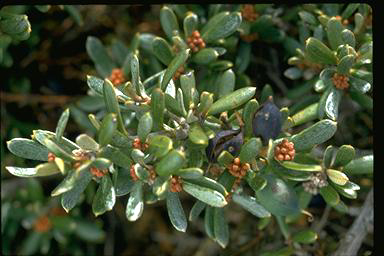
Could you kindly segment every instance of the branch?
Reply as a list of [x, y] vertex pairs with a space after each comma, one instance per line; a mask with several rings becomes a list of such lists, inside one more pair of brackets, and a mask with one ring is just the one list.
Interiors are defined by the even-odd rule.
[[331, 256], [352, 256], [356, 255], [367, 233], [372, 230], [373, 232], [373, 214], [374, 216], [373, 209], [373, 187], [367, 196], [361, 211], [359, 215], [355, 220], [353, 224], [346, 234], [344, 238], [340, 243], [339, 248]]
[[59, 96], [55, 95], [51, 95], [29, 94], [14, 94], [1, 91], [0, 94], [0, 100], [6, 102], [15, 102], [27, 104], [38, 103], [48, 104], [61, 105], [65, 105], [76, 97], [72, 96], [60, 95]]

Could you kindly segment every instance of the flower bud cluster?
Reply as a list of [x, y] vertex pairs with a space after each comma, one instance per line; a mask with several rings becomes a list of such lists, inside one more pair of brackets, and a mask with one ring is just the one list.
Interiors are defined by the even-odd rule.
[[349, 82], [348, 84], [349, 78], [346, 76], [341, 74], [335, 73], [332, 78], [332, 81], [336, 88], [339, 89], [345, 89], [349, 88]]
[[42, 216], [38, 218], [34, 224], [34, 230], [37, 232], [46, 232], [50, 230], [52, 226], [52, 224], [50, 220], [47, 216]]
[[237, 156], [237, 159], [236, 157], [230, 165], [229, 163], [228, 169], [231, 174], [232, 175], [236, 177], [241, 178], [245, 176], [247, 172], [250, 168], [250, 167], [249, 163], [240, 163], [240, 160]]
[[53, 153], [49, 152], [48, 155], [48, 162], [53, 162], [55, 159], [55, 155]]
[[108, 78], [112, 83], [112, 84], [116, 86], [117, 85], [122, 84], [125, 80], [125, 78], [122, 69], [116, 68], [114, 69], [113, 69], [111, 74]]
[[288, 161], [293, 160], [295, 155], [295, 151], [293, 142], [289, 142], [287, 139], [283, 139], [283, 141], [276, 146], [275, 149], [275, 159], [279, 161], [284, 161], [282, 160]]
[[176, 80], [184, 73], [185, 69], [184, 70], [184, 65], [183, 65], [178, 68], [173, 76], [173, 80]]
[[139, 178], [136, 174], [135, 169], [133, 163], [130, 168], [130, 175], [133, 181], [135, 181], [139, 180]]
[[303, 187], [305, 191], [314, 195], [315, 195], [318, 193], [318, 189], [324, 187], [328, 185], [327, 179], [326, 175], [322, 172], [318, 172], [312, 175], [311, 174], [310, 180], [303, 183], [302, 184]]
[[251, 4], [244, 4], [242, 10], [241, 9], [242, 16], [245, 20], [250, 21], [255, 21], [259, 16], [259, 14], [254, 10], [254, 6]]
[[148, 149], [149, 145], [146, 143], [142, 143], [139, 138], [135, 138], [132, 143], [132, 147], [135, 149], [139, 149], [143, 151], [146, 151], [144, 150]]
[[170, 191], [173, 192], [181, 192], [182, 190], [182, 180], [180, 176], [172, 176], [170, 183]]
[[108, 170], [107, 169], [101, 170], [95, 167], [91, 167], [90, 170], [91, 174], [94, 176], [99, 178], [105, 176], [103, 175], [107, 174]]
[[203, 47], [204, 49], [206, 45], [204, 41], [201, 37], [199, 32], [196, 30], [193, 32], [192, 32], [191, 36], [187, 38], [187, 42], [190, 49], [191, 48], [193, 52], [196, 52], [202, 49]]

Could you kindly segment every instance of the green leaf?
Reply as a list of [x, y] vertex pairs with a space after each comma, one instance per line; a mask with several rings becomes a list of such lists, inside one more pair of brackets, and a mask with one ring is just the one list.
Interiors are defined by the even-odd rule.
[[189, 221], [193, 222], [194, 221], [195, 221], [204, 209], [205, 209], [206, 205], [205, 203], [199, 200], [197, 200], [191, 209], [189, 216]]
[[252, 98], [254, 97], [256, 91], [256, 87], [246, 87], [237, 90], [221, 98], [212, 104], [208, 111], [207, 115], [212, 115], [220, 113], [226, 111], [234, 109], [242, 105]]
[[210, 188], [199, 186], [188, 181], [183, 181], [183, 190], [201, 201], [211, 206], [216, 207], [222, 207], [226, 205], [227, 203], [226, 199], [225, 199], [224, 195], [217, 191]]
[[118, 130], [124, 134], [127, 135], [120, 111], [119, 105], [117, 99], [116, 92], [113, 85], [112, 84], [108, 79], [105, 79], [103, 86], [103, 91], [104, 99], [108, 113], [114, 113], [116, 114]]
[[326, 202], [332, 206], [336, 206], [340, 201], [340, 198], [338, 193], [337, 192], [331, 185], [327, 185], [327, 186], [320, 188], [320, 193]]
[[61, 200], [61, 204], [65, 211], [68, 212], [76, 205], [79, 200], [81, 195], [84, 191], [91, 180], [92, 176], [88, 168], [85, 169], [79, 172], [74, 185], [72, 189], [62, 194]]
[[284, 76], [292, 80], [295, 80], [300, 78], [301, 76], [302, 78], [303, 73], [300, 68], [295, 67], [291, 67], [284, 71]]
[[196, 30], [198, 26], [198, 17], [195, 13], [189, 12], [188, 12], [183, 21], [183, 25], [185, 37], [187, 37], [191, 36], [192, 32]]
[[156, 37], [152, 42], [152, 46], [153, 50], [152, 51], [155, 56], [165, 65], [168, 66], [171, 62], [174, 57], [171, 46], [169, 45], [167, 41], [160, 37]]
[[195, 54], [193, 55], [192, 60], [194, 62], [201, 65], [206, 65], [218, 59], [219, 53], [213, 48], [205, 48], [200, 50]]
[[92, 36], [88, 36], [86, 42], [86, 49], [88, 54], [92, 60], [95, 64], [97, 69], [101, 76], [106, 77], [107, 77], [112, 73], [112, 69], [115, 68], [115, 65], [109, 56], [101, 41], [97, 38]]
[[80, 134], [80, 135], [76, 137], [76, 144], [80, 146], [82, 149], [87, 150], [97, 151], [99, 148], [99, 146], [97, 142], [92, 138], [86, 134]]
[[336, 87], [331, 87], [330, 91], [327, 98], [326, 97], [325, 108], [325, 112], [327, 116], [328, 117], [334, 121], [336, 121], [338, 116], [338, 109], [343, 93], [343, 91], [335, 88]]
[[[301, 166], [301, 164], [300, 163], [296, 163], [292, 164], [287, 162], [286, 166], [282, 165], [280, 161], [275, 160], [273, 157], [273, 152], [271, 157], [270, 155], [270, 166], [276, 173], [278, 173], [282, 176], [290, 180], [298, 181], [302, 181], [309, 180], [312, 174], [311, 175], [311, 170], [318, 170], [319, 165], [307, 165]], [[306, 170], [296, 170], [299, 169], [302, 168]], [[289, 168], [289, 167], [293, 167], [294, 168]], [[292, 169], [295, 168], [297, 169]]]
[[185, 158], [185, 154], [179, 150], [173, 149], [166, 155], [156, 164], [155, 169], [156, 173], [161, 176], [167, 176], [172, 174], [183, 166], [186, 160]]
[[7, 142], [7, 148], [16, 156], [28, 159], [43, 161], [48, 161], [48, 151], [44, 146], [37, 142], [36, 141], [22, 138], [15, 138]]
[[337, 58], [334, 52], [333, 52], [324, 44], [319, 40], [313, 37], [310, 37], [310, 38], [306, 40], [306, 53], [308, 58], [312, 61], [316, 63], [323, 64], [336, 65], [337, 63]]
[[183, 108], [182, 107], [177, 100], [168, 94], [166, 92], [165, 97], [165, 105], [167, 110], [179, 116], [181, 116], [185, 117], [186, 115], [185, 109]]
[[146, 139], [148, 135], [151, 131], [153, 126], [153, 120], [150, 112], [146, 112], [145, 114], [140, 117], [138, 126], [137, 131], [140, 141], [145, 142]]
[[164, 91], [165, 91], [169, 83], [173, 76], [180, 67], [185, 63], [188, 58], [190, 50], [191, 49], [184, 49], [186, 50], [181, 50], [172, 60], [168, 66], [161, 82], [161, 90]]
[[350, 145], [342, 145], [338, 150], [336, 156], [333, 166], [336, 167], [344, 166], [354, 159], [355, 155], [355, 149]]
[[369, 174], [373, 174], [373, 155], [368, 155], [353, 160], [346, 165], [343, 169], [344, 172], [349, 175], [354, 175]]
[[360, 104], [360, 106], [371, 111], [372, 111], [373, 107], [373, 100], [370, 96], [363, 94], [358, 91], [352, 90], [350, 90], [349, 93], [350, 97], [359, 104]]
[[231, 163], [232, 163], [234, 158], [233, 155], [228, 152], [229, 151], [223, 150], [220, 154], [217, 159], [217, 162], [221, 165], [225, 167], [229, 165]]
[[221, 38], [227, 37], [232, 34], [240, 27], [242, 19], [240, 12], [233, 12], [231, 13], [225, 13], [224, 15], [220, 13], [211, 18], [212, 20], [216, 18], [216, 20], [207, 23], [201, 32], [201, 36], [206, 43], [210, 43], [215, 41]]
[[202, 177], [204, 173], [202, 169], [195, 167], [189, 167], [191, 168], [186, 168], [177, 170], [175, 173], [175, 175], [177, 175], [183, 178], [188, 179], [196, 179]]
[[297, 152], [306, 150], [310, 149], [315, 145], [323, 143], [329, 139], [333, 136], [337, 129], [337, 123], [328, 119], [320, 121], [309, 127], [297, 134], [292, 136], [291, 140], [294, 144], [295, 149]]
[[100, 242], [104, 241], [106, 235], [105, 233], [96, 223], [77, 220], [75, 225], [76, 227], [74, 232], [76, 236], [83, 240], [94, 243], [96, 242]]
[[131, 160], [129, 156], [128, 156], [119, 149], [109, 145], [105, 146], [107, 147], [102, 148], [99, 152], [98, 157], [102, 157], [107, 158], [117, 165], [124, 168], [130, 166], [131, 162]]
[[119, 67], [122, 67], [126, 58], [130, 52], [127, 46], [121, 40], [117, 39], [115, 39], [112, 44], [111, 47], [111, 51], [113, 58], [117, 63]]
[[326, 170], [327, 175], [331, 181], [338, 185], [344, 186], [349, 180], [347, 176], [343, 173], [337, 170], [329, 169]]
[[233, 69], [229, 69], [225, 71], [218, 77], [218, 98], [221, 98], [233, 92], [233, 91], [235, 87], [235, 79], [236, 81], [235, 73], [231, 70]]
[[353, 48], [355, 48], [356, 42], [355, 36], [354, 36], [353, 32], [348, 29], [344, 29], [342, 32], [341, 36], [342, 38], [343, 43], [346, 44], [350, 45]]
[[109, 176], [105, 175], [106, 176], [103, 176], [100, 183], [92, 202], [92, 210], [96, 217], [108, 211], [112, 210], [115, 203], [116, 198], [115, 197], [115, 191], [111, 180]]
[[238, 204], [246, 210], [248, 211], [257, 217], [261, 218], [270, 217], [271, 215], [269, 211], [268, 211], [261, 205], [257, 202], [256, 198], [247, 195], [243, 195], [235, 193], [232, 196], [233, 201]]
[[205, 230], [209, 238], [215, 239], [214, 230], [214, 208], [209, 206], [207, 206], [205, 211], [204, 220], [204, 224]]
[[229, 227], [227, 222], [226, 221], [223, 208], [213, 208], [213, 220], [214, 232], [215, 240], [222, 248], [226, 247], [229, 241]]
[[341, 186], [336, 184], [332, 184], [336, 191], [345, 197], [349, 198], [350, 199], [355, 199], [357, 198], [357, 194], [356, 189], [353, 189], [354, 186], [349, 186], [348, 183], [353, 184], [359, 188], [360, 188], [359, 186], [353, 183], [348, 181], [344, 186]]
[[47, 138], [46, 140], [45, 138], [44, 144], [48, 149], [51, 152], [57, 157], [64, 159], [62, 160], [70, 161], [74, 161], [77, 159], [71, 154], [73, 153], [69, 153], [55, 142], [52, 140]]
[[64, 5], [64, 9], [68, 12], [71, 17], [76, 23], [79, 26], [83, 26], [84, 22], [83, 23], [83, 18], [78, 8], [72, 5]]
[[286, 216], [291, 214], [295, 214], [299, 212], [298, 198], [294, 190], [289, 186], [281, 179], [271, 174], [268, 174], [263, 176], [267, 181], [267, 185], [263, 189], [256, 192], [256, 195], [258, 200], [262, 206], [271, 213], [278, 216]]
[[200, 96], [200, 102], [196, 110], [204, 115], [205, 115], [212, 105], [213, 103], [213, 99], [214, 95], [215, 94], [204, 91], [203, 91]]
[[132, 54], [130, 63], [131, 69], [131, 78], [132, 86], [134, 89], [136, 94], [142, 96], [146, 96], [145, 90], [144, 89], [140, 80], [140, 71], [139, 60], [136, 54]]
[[345, 74], [343, 75], [348, 75], [351, 68], [355, 63], [355, 57], [353, 54], [349, 54], [341, 58], [341, 59], [337, 67], [337, 68], [338, 73]]
[[295, 242], [304, 244], [308, 244], [312, 243], [316, 241], [318, 237], [317, 233], [313, 231], [308, 229], [309, 230], [304, 230], [297, 233], [293, 236], [292, 240]]
[[322, 167], [319, 165], [305, 164], [289, 161], [283, 161], [279, 163], [286, 168], [299, 171], [312, 172], [317, 172], [322, 171]]
[[198, 93], [195, 86], [195, 81], [194, 72], [193, 70], [189, 72], [180, 76], [180, 85], [183, 93], [185, 106], [187, 110], [193, 108], [197, 102], [198, 100]]
[[130, 194], [130, 196], [127, 203], [126, 210], [126, 216], [129, 221], [135, 221], [139, 218], [140, 218], [143, 212], [144, 207], [143, 196], [143, 185], [140, 181], [136, 181], [134, 185]]
[[246, 142], [241, 148], [241, 150], [239, 156], [241, 163], [250, 163], [255, 159], [259, 152], [262, 146], [262, 142], [261, 142], [260, 138], [252, 138]]
[[298, 13], [298, 14], [303, 21], [309, 24], [314, 25], [318, 24], [318, 22], [316, 18], [312, 13], [305, 11], [301, 11], [299, 12]]
[[133, 149], [131, 152], [131, 157], [134, 163], [138, 163], [143, 165], [145, 164], [144, 161], [145, 154], [139, 149]]
[[257, 100], [255, 99], [251, 99], [244, 105], [242, 116], [245, 124], [244, 127], [244, 136], [247, 137], [252, 137], [253, 135], [253, 119], [258, 108], [259, 108], [259, 104]]
[[183, 232], [185, 232], [187, 228], [187, 220], [183, 209], [179, 198], [178, 194], [179, 193], [167, 191], [166, 201], [167, 209], [169, 218], [170, 218], [172, 224], [175, 228], [177, 230]]
[[114, 113], [108, 113], [103, 119], [100, 129], [98, 133], [98, 141], [100, 145], [100, 147], [104, 147], [111, 142], [113, 134], [114, 134], [117, 128], [117, 115]]
[[343, 29], [344, 30], [343, 26], [339, 20], [334, 17], [333, 17], [329, 19], [327, 23], [327, 34], [328, 40], [332, 49], [335, 50], [337, 50], [338, 46], [343, 44], [342, 33]]
[[51, 196], [56, 196], [66, 192], [70, 190], [74, 187], [76, 180], [76, 173], [74, 170], [70, 170], [68, 174], [56, 188], [51, 192]]
[[250, 62], [251, 56], [251, 44], [249, 43], [244, 42], [240, 42], [239, 48], [238, 49], [238, 53], [235, 60], [235, 67], [236, 73], [244, 73], [248, 67]]
[[186, 113], [185, 107], [183, 95], [183, 93], [181, 89], [182, 88], [178, 88], [176, 91], [176, 100], [178, 105], [179, 105], [178, 109], [181, 110], [183, 118], [184, 117], [188, 116], [187, 115], [187, 111]]
[[335, 153], [337, 150], [334, 146], [330, 145], [326, 148], [326, 149], [324, 153], [323, 159], [323, 163], [326, 168], [327, 168], [331, 167], [333, 158]]
[[342, 13], [341, 17], [342, 17], [343, 21], [345, 19], [348, 19], [355, 11], [359, 6], [361, 4], [357, 3], [351, 3], [350, 5], [349, 3]]
[[317, 111], [317, 116], [320, 120], [324, 118], [325, 112], [325, 108], [328, 97], [332, 90], [333, 86], [328, 86], [328, 87], [323, 93], [320, 98], [319, 102], [315, 104], [319, 105], [318, 106]]
[[262, 189], [266, 186], [267, 182], [267, 180], [258, 174], [256, 174], [251, 177], [246, 179], [249, 186], [256, 192]]
[[154, 155], [155, 157], [160, 158], [161, 158], [168, 154], [168, 153], [173, 147], [173, 142], [169, 137], [162, 135], [157, 135], [153, 137], [152, 137], [149, 142], [149, 150], [148, 148], [149, 153]]
[[172, 31], [177, 31], [179, 30], [179, 26], [177, 18], [173, 11], [173, 10], [166, 6], [164, 6], [160, 11], [160, 22], [163, 29], [163, 30], [169, 39], [172, 39], [173, 35], [174, 37], [174, 32]]
[[[114, 179], [114, 185], [116, 196], [123, 196], [131, 192], [135, 183], [132, 179], [130, 173], [129, 169], [121, 168], [120, 167], [117, 171], [117, 172]], [[130, 164], [125, 167], [129, 168]]]
[[208, 68], [214, 72], [219, 72], [224, 71], [228, 69], [233, 67], [233, 63], [231, 61], [225, 60], [218, 60], [213, 62], [208, 65]]
[[[215, 180], [214, 179], [203, 176], [200, 177], [186, 180], [187, 181], [190, 183], [192, 183], [198, 186], [207, 188], [218, 191], [219, 192], [223, 195], [226, 196], [228, 193], [226, 189], [222, 184]], [[219, 181], [222, 182], [222, 180]], [[230, 176], [229, 174], [228, 176]]]
[[62, 114], [57, 124], [56, 131], [56, 138], [60, 143], [63, 134], [66, 127], [67, 123], [70, 113], [68, 107]]
[[[32, 134], [33, 139], [38, 141], [40, 143], [45, 146], [47, 146], [45, 142], [46, 142], [46, 139], [49, 139], [57, 143], [58, 143], [55, 136], [55, 133], [49, 131], [43, 130], [33, 130], [33, 136]], [[73, 142], [64, 137], [63, 136], [63, 140], [60, 143], [61, 146], [67, 150], [65, 151], [71, 151], [75, 149], [79, 149], [80, 147]]]
[[12, 35], [21, 34], [28, 31], [28, 35], [31, 31], [31, 26], [28, 20], [28, 16], [27, 15], [9, 14], [8, 13], [8, 17], [4, 18], [0, 21], [0, 28], [3, 35], [3, 33]]
[[[26, 168], [18, 167], [6, 166], [5, 168], [13, 175], [20, 177], [31, 177], [46, 176], [55, 174], [60, 173], [60, 172], [55, 163], [45, 163], [47, 164], [38, 165], [36, 168]], [[47, 168], [48, 166], [51, 167], [55, 167], [53, 168]]]
[[367, 93], [371, 88], [371, 84], [367, 81], [363, 80], [353, 76], [349, 76], [349, 82], [352, 88], [357, 91], [363, 94]]
[[153, 129], [154, 131], [158, 131], [163, 129], [164, 118], [165, 102], [165, 95], [163, 91], [159, 88], [157, 88], [152, 92], [151, 101], [151, 105], [153, 121]]
[[204, 148], [208, 146], [208, 137], [198, 122], [195, 122], [190, 125], [190, 128], [188, 132], [188, 137], [191, 142], [199, 148]]
[[106, 158], [99, 157], [95, 158], [92, 162], [92, 166], [97, 168], [98, 169], [103, 170], [107, 169], [111, 166], [112, 162], [108, 159]]
[[30, 232], [23, 241], [19, 253], [22, 255], [32, 255], [36, 253], [40, 247], [42, 239], [43, 239], [43, 233], [37, 232]]
[[103, 88], [104, 80], [94, 76], [91, 76], [87, 75], [87, 83], [90, 89], [91, 87], [92, 91], [96, 92], [97, 95], [102, 96], [103, 96]]

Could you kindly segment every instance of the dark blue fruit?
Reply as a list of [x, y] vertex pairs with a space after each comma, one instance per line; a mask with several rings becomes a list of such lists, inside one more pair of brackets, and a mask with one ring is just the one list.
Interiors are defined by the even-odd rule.
[[206, 153], [209, 160], [213, 162], [216, 162], [217, 158], [223, 150], [226, 150], [234, 156], [237, 156], [239, 153], [242, 145], [244, 141], [243, 138], [243, 133], [239, 130], [225, 130], [217, 133], [213, 139], [210, 139], [208, 145], [206, 149]]
[[282, 126], [282, 116], [280, 110], [273, 102], [272, 96], [270, 96], [266, 102], [264, 102], [255, 115], [252, 123], [253, 125], [253, 135], [257, 137], [261, 137], [264, 145], [268, 144], [269, 139], [275, 139], [279, 134], [281, 130]]

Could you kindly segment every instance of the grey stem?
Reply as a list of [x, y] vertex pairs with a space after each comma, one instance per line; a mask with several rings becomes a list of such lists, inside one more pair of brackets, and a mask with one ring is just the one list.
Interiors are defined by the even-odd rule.
[[331, 256], [352, 256], [356, 255], [367, 233], [371, 231], [373, 232], [373, 224], [374, 220], [373, 218], [374, 214], [373, 209], [373, 187], [368, 194], [365, 201], [361, 211], [359, 215], [355, 220], [353, 224], [346, 234], [344, 238], [341, 240], [339, 248]]

